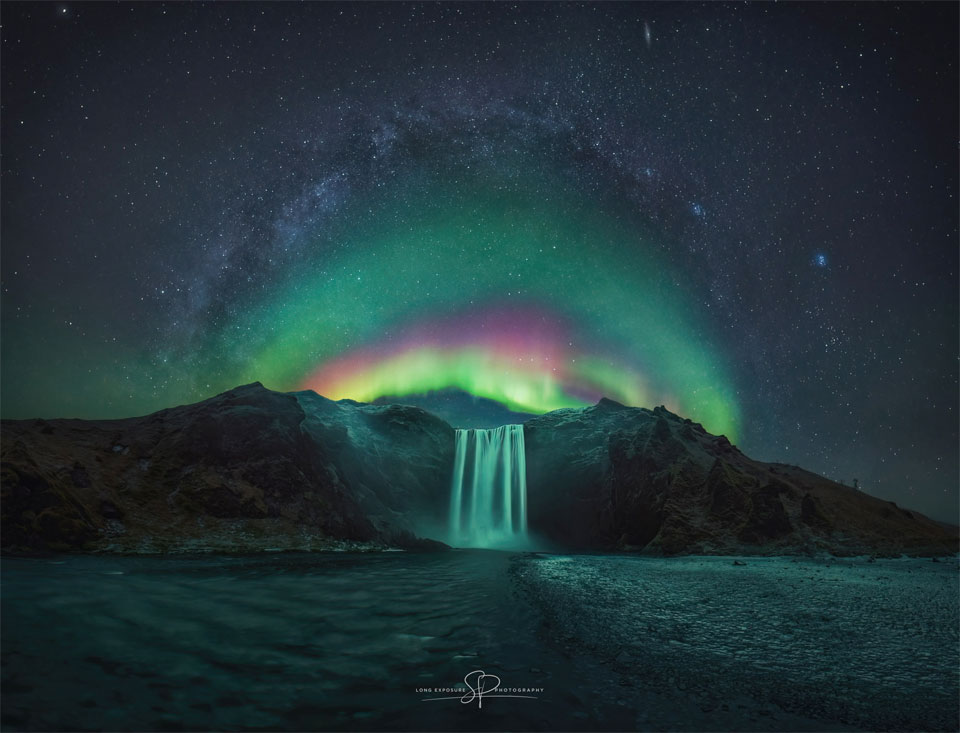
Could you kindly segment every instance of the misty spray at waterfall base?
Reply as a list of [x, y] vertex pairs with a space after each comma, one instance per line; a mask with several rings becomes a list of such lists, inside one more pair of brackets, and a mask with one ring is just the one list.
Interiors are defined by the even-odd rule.
[[452, 546], [521, 549], [528, 547], [526, 496], [526, 465], [523, 426], [514, 424], [488, 429], [457, 429], [450, 505], [449, 540]]

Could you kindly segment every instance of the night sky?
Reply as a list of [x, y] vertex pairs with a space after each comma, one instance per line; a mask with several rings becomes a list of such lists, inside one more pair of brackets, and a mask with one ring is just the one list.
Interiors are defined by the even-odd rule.
[[279, 390], [311, 388], [332, 398], [377, 399], [455, 386], [527, 413], [588, 404], [605, 395], [632, 405], [665, 406], [731, 438], [752, 458], [796, 464], [948, 521], [958, 512], [958, 4], [440, 4], [4, 4], [2, 14], [2, 417], [122, 417], [198, 400], [251, 380]]

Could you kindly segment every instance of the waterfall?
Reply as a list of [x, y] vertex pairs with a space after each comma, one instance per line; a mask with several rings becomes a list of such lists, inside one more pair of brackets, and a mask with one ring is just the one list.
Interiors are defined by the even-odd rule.
[[526, 492], [526, 470], [523, 425], [506, 425], [493, 429], [456, 429], [454, 468], [451, 489], [450, 518], [450, 544], [462, 547], [519, 547], [527, 544]]

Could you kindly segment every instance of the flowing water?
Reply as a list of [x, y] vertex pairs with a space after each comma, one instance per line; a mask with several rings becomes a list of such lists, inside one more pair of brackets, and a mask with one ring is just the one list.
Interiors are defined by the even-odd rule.
[[503, 425], [494, 429], [457, 429], [456, 434], [454, 471], [451, 489], [450, 522], [450, 544], [457, 547], [512, 548], [524, 548], [528, 546], [526, 508], [526, 468], [523, 425]]
[[568, 556], [467, 550], [432, 553], [342, 553], [140, 557], [92, 556], [2, 560], [3, 730], [751, 730], [956, 730], [958, 682], [957, 563], [924, 560], [840, 561], [747, 558], [744, 566], [733, 566], [731, 557], [659, 559], [627, 556]]

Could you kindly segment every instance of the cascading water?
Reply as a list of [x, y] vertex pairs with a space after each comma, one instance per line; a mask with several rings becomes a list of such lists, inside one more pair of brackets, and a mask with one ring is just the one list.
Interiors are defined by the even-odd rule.
[[493, 429], [456, 429], [455, 458], [451, 492], [450, 519], [450, 544], [462, 547], [519, 547], [527, 544], [526, 492], [526, 470], [523, 425], [506, 425]]

